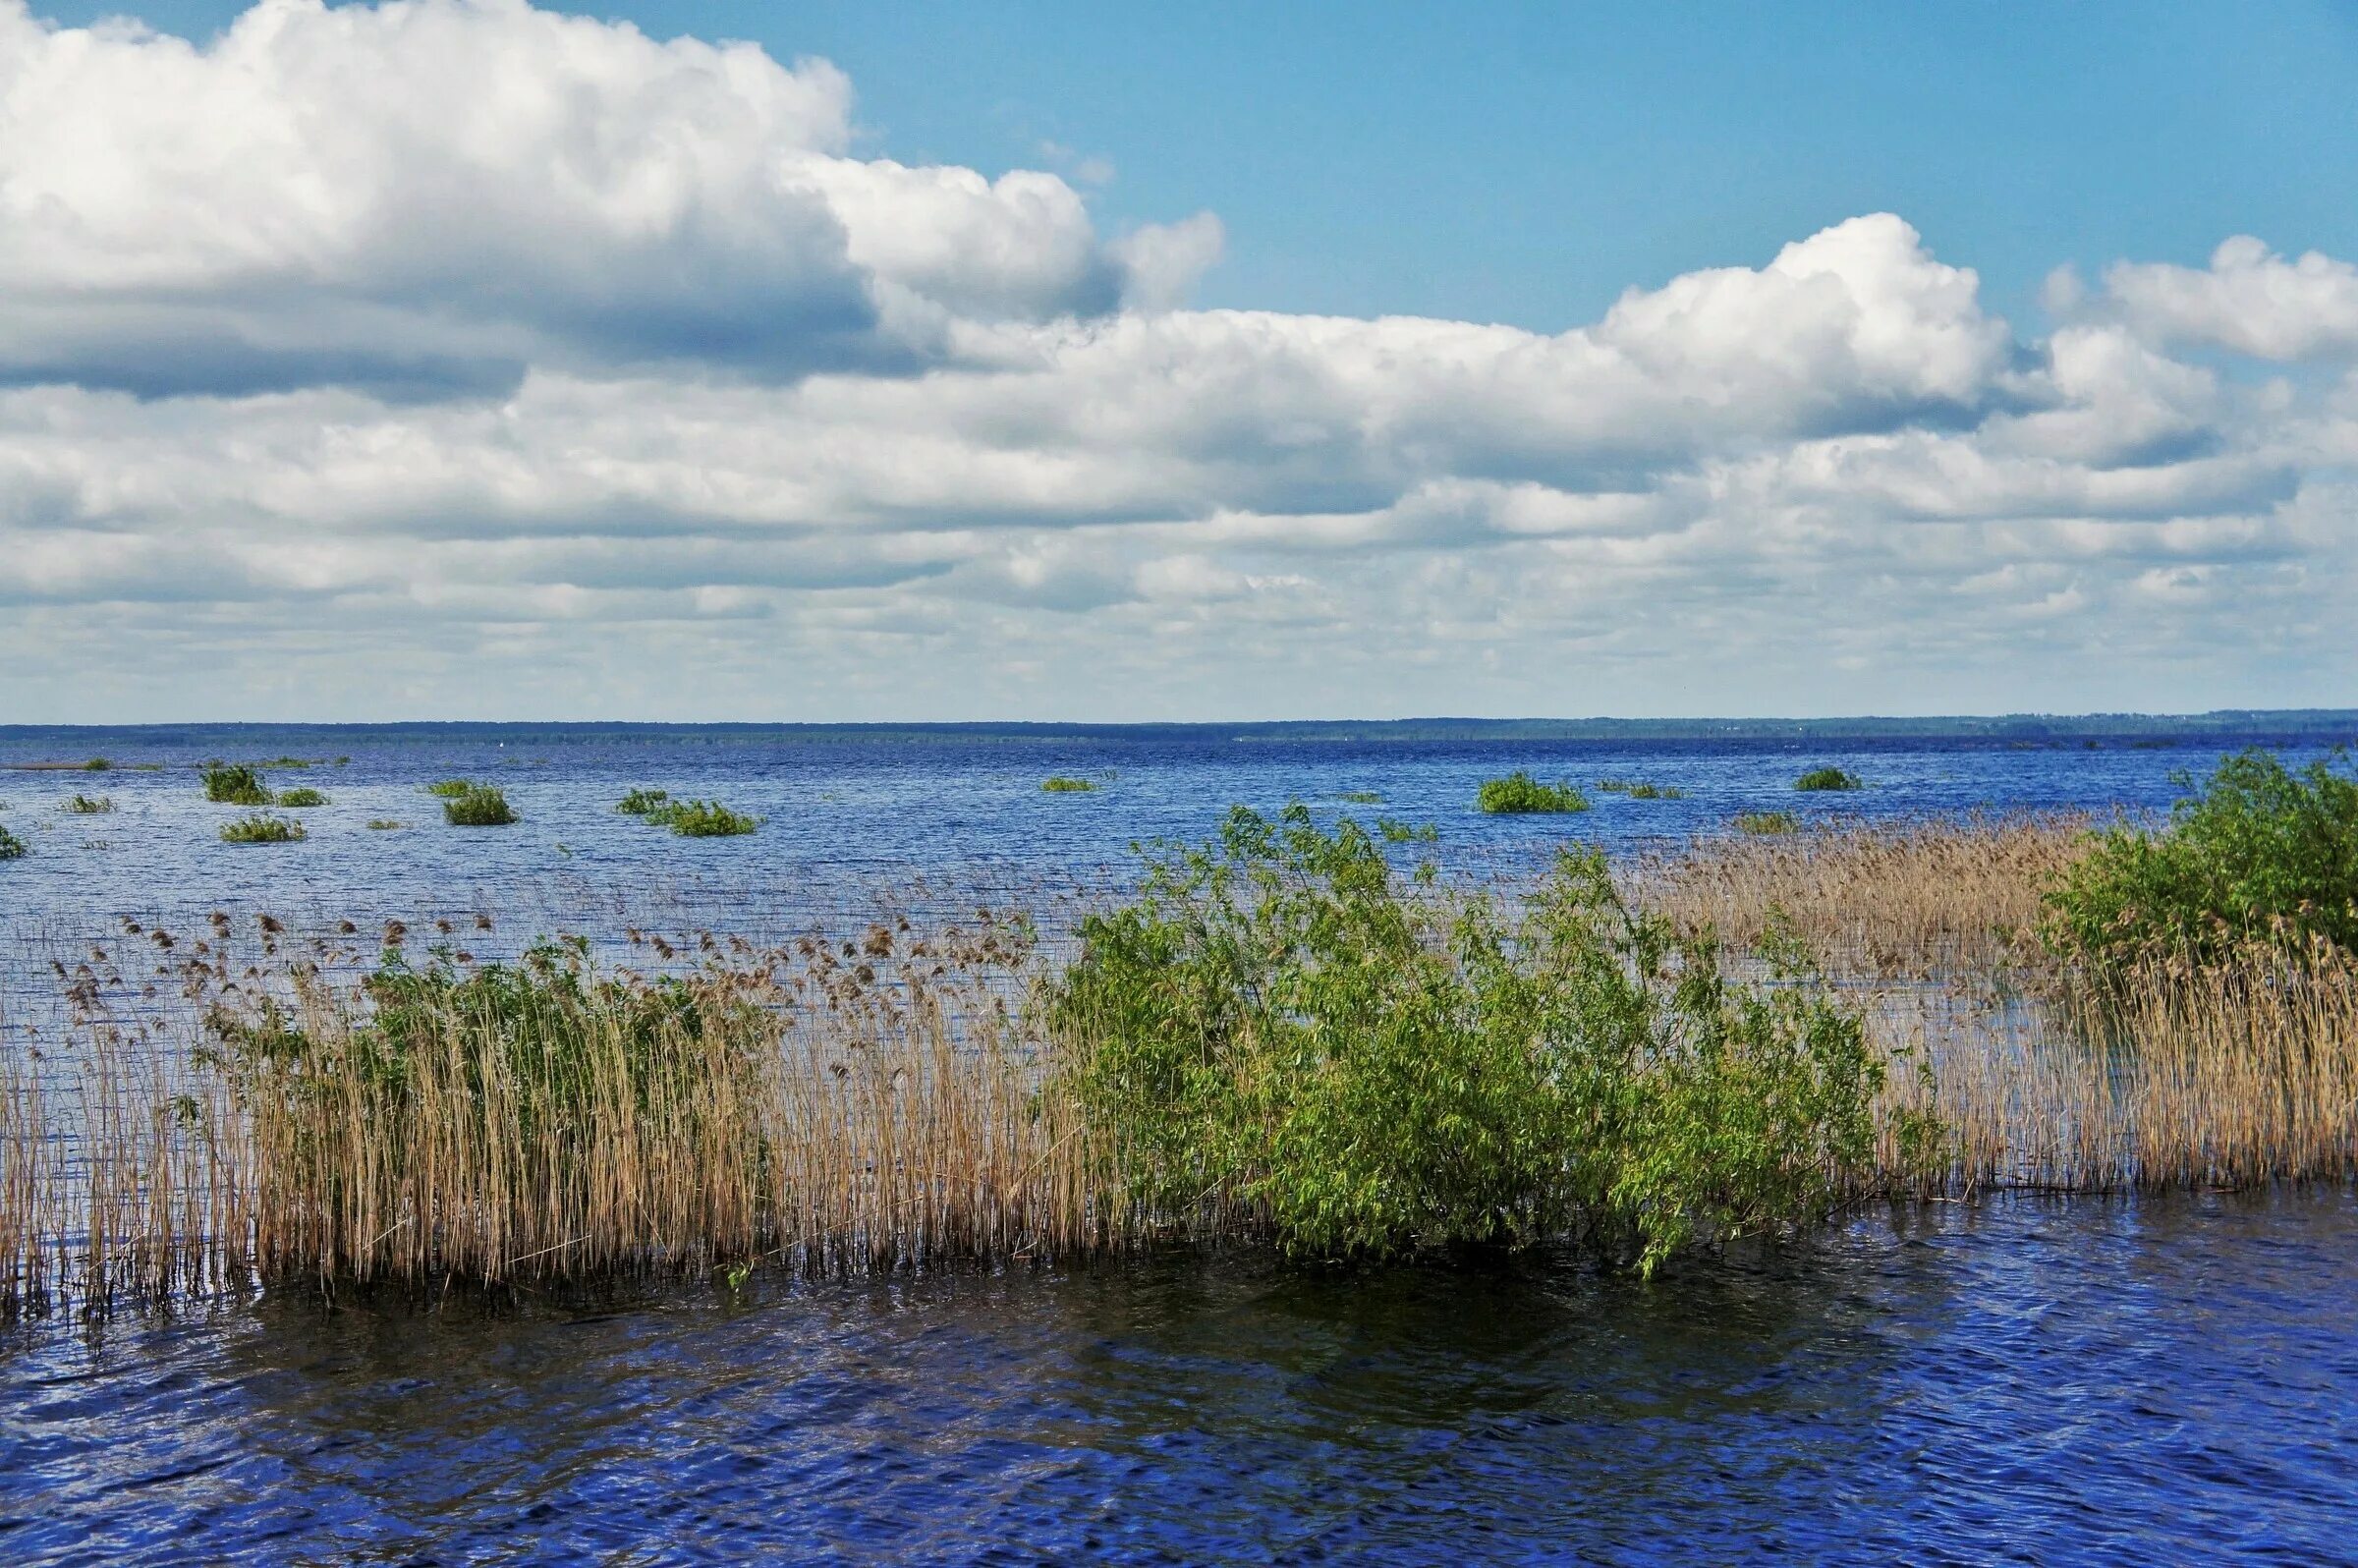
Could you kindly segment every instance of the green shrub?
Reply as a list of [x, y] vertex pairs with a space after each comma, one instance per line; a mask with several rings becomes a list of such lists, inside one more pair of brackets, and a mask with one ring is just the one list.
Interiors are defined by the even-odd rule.
[[465, 795], [477, 787], [471, 780], [464, 778], [452, 778], [439, 781], [423, 786], [424, 793], [446, 799], [454, 799]]
[[1381, 793], [1370, 790], [1350, 790], [1337, 793], [1336, 799], [1347, 804], [1371, 805], [1381, 804], [1384, 798]]
[[73, 814], [111, 814], [117, 808], [109, 796], [92, 797], [77, 793], [63, 803], [62, 810]]
[[22, 858], [28, 853], [27, 844], [4, 826], [0, 826], [0, 861], [8, 861]]
[[264, 807], [271, 804], [271, 794], [254, 768], [242, 764], [209, 763], [204, 766], [201, 774], [206, 798], [209, 802], [249, 807]]
[[221, 840], [234, 844], [265, 844], [301, 841], [307, 837], [305, 826], [298, 821], [258, 812], [224, 824], [220, 830]]
[[1084, 793], [1095, 791], [1098, 787], [1094, 781], [1079, 777], [1056, 775], [1045, 779], [1039, 787], [1046, 793]]
[[274, 803], [281, 808], [295, 809], [319, 807], [328, 804], [328, 797], [315, 788], [299, 787], [278, 792]]
[[370, 830], [380, 831], [399, 830], [408, 825], [395, 819], [373, 818], [365, 822], [365, 827]]
[[670, 799], [666, 791], [659, 789], [634, 789], [617, 805], [616, 810], [621, 813], [646, 817], [657, 815], [668, 809]]
[[1675, 786], [1663, 786], [1641, 780], [1637, 781], [1614, 778], [1599, 780], [1598, 788], [1600, 792], [1621, 795], [1637, 800], [1685, 799], [1687, 792]]
[[1524, 1243], [1576, 1235], [1648, 1272], [1681, 1246], [1817, 1220], [1864, 1174], [1873, 1153], [1872, 1101], [1884, 1074], [1856, 1015], [1839, 1007], [1785, 945], [1771, 943], [1772, 976], [1757, 987], [1722, 980], [1715, 951], [1675, 942], [1667, 924], [1622, 903], [1600, 851], [1566, 851], [1519, 922], [1483, 897], [1442, 898], [1428, 867], [1404, 884], [1370, 834], [1347, 819], [1326, 835], [1298, 805], [1273, 820], [1239, 808], [1213, 843], [1151, 853], [1136, 903], [1083, 919], [1080, 955], [1043, 995], [1075, 1090], [1134, 1182], [1133, 1199], [1176, 1225], [1224, 1204], [1261, 1215], [1288, 1252], [1314, 1258], [1378, 1257], [1456, 1243]]
[[1753, 835], [1779, 835], [1797, 833], [1801, 828], [1800, 818], [1791, 812], [1780, 811], [1741, 812], [1734, 817], [1733, 824], [1738, 832]]
[[1822, 792], [1857, 791], [1865, 787], [1860, 777], [1837, 766], [1828, 765], [1809, 770], [1798, 777], [1792, 787], [1799, 791]]
[[509, 825], [519, 820], [501, 789], [489, 786], [471, 786], [463, 792], [444, 800], [444, 812], [447, 823], [457, 826], [477, 827]]
[[[2293, 772], [2273, 754], [2256, 748], [2223, 759], [2205, 786], [2177, 801], [2166, 832], [2124, 825], [2097, 835], [2089, 854], [2066, 869], [2047, 895], [2046, 935], [2058, 951], [2108, 972], [2155, 954], [2208, 962], [2251, 940], [2322, 939], [2358, 953], [2358, 781], [2335, 764], [2347, 763], [2346, 751]], [[2182, 790], [2197, 790], [2191, 775], [2174, 776]]]
[[110, 759], [101, 756], [88, 759], [82, 766], [84, 771], [99, 772], [111, 770], [115, 765]]
[[1579, 789], [1568, 784], [1543, 784], [1527, 771], [1519, 770], [1507, 777], [1483, 781], [1478, 792], [1478, 808], [1486, 813], [1570, 813], [1590, 811], [1590, 802]]
[[664, 823], [680, 836], [702, 837], [747, 835], [756, 832], [760, 824], [758, 818], [731, 811], [716, 801], [691, 800], [673, 803], [657, 816], [650, 816], [649, 820]]

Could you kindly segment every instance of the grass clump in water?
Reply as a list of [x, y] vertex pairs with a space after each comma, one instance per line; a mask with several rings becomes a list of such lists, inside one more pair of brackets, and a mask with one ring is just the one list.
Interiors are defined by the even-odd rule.
[[402, 830], [407, 824], [398, 820], [383, 818], [371, 818], [365, 824], [366, 829], [374, 831]]
[[1860, 776], [1839, 767], [1827, 765], [1806, 771], [1796, 779], [1793, 788], [1798, 791], [1813, 792], [1836, 792], [1855, 791], [1864, 788], [1864, 783]]
[[300, 787], [278, 792], [273, 803], [280, 808], [296, 809], [320, 807], [328, 804], [328, 797], [315, 788]]
[[27, 855], [28, 849], [23, 840], [18, 837], [4, 826], [0, 826], [0, 861], [8, 861], [22, 858]]
[[466, 790], [444, 799], [444, 816], [449, 825], [469, 827], [484, 827], [510, 825], [519, 819], [501, 789], [490, 786], [470, 786]]
[[732, 811], [716, 801], [691, 800], [673, 803], [657, 815], [649, 815], [648, 820], [669, 826], [676, 835], [692, 837], [739, 836], [755, 833], [759, 825], [759, 818]]
[[1479, 789], [1477, 804], [1481, 812], [1494, 814], [1570, 813], [1591, 810], [1589, 799], [1576, 787], [1565, 783], [1549, 784], [1541, 782], [1527, 771], [1519, 770], [1503, 778], [1483, 781]]
[[626, 795], [616, 808], [617, 812], [650, 819], [668, 810], [671, 803], [668, 792], [660, 789], [634, 789]]
[[1099, 787], [1094, 780], [1074, 776], [1054, 775], [1042, 781], [1040, 788], [1045, 793], [1087, 793], [1096, 791]]
[[112, 770], [116, 765], [111, 759], [101, 756], [87, 759], [82, 766], [84, 771], [98, 772]]
[[61, 809], [69, 813], [87, 815], [112, 813], [117, 808], [109, 796], [91, 796], [76, 793], [64, 802]]
[[213, 803], [252, 807], [266, 807], [272, 803], [272, 795], [254, 768], [244, 764], [209, 763], [203, 767], [201, 776], [206, 799]]
[[1673, 800], [1686, 798], [1686, 792], [1680, 787], [1657, 785], [1649, 781], [1609, 778], [1600, 780], [1597, 787], [1601, 793], [1618, 794], [1634, 800]]
[[2198, 791], [2190, 774], [2176, 775], [2180, 787], [2194, 792], [2177, 801], [2166, 832], [2123, 825], [2096, 835], [2090, 853], [2063, 870], [2046, 896], [2048, 940], [2064, 954], [2111, 974], [2139, 961], [2180, 958], [2199, 964], [2215, 963], [2257, 941], [2295, 947], [2316, 940], [2358, 955], [2358, 780], [2341, 768], [2346, 751], [2294, 771], [2266, 750], [2250, 749], [2224, 759]]
[[1770, 836], [1796, 834], [1801, 830], [1801, 821], [1795, 813], [1783, 811], [1742, 812], [1733, 818], [1733, 825], [1737, 832], [1757, 836]]
[[1348, 790], [1337, 793], [1336, 799], [1346, 804], [1371, 805], [1382, 804], [1384, 799], [1380, 792], [1370, 790]]
[[1369, 833], [1349, 821], [1324, 834], [1298, 805], [1273, 820], [1239, 808], [1213, 843], [1151, 857], [1139, 901], [1081, 922], [1082, 953], [1047, 991], [1050, 1025], [1071, 1053], [1081, 1101], [1108, 1135], [1137, 1204], [1176, 1229], [1264, 1226], [1290, 1254], [1322, 1259], [1375, 1258], [1465, 1243], [1513, 1244], [1579, 1235], [1647, 1273], [1681, 1247], [1818, 1220], [1866, 1175], [1874, 1157], [1874, 1101], [1885, 1072], [1858, 1018], [1805, 979], [1798, 952], [1771, 953], [1771, 981], [1754, 987], [1722, 979], [1717, 954], [1623, 903], [1600, 851], [1567, 851], [1518, 918], [1482, 895], [1440, 896], [1429, 868], [1404, 883]]
[[443, 799], [454, 799], [465, 795], [477, 787], [473, 781], [465, 778], [450, 778], [423, 786], [424, 793]]
[[292, 819], [273, 816], [265, 812], [257, 812], [223, 824], [219, 836], [224, 842], [243, 845], [295, 842], [304, 840], [307, 835], [304, 824]]

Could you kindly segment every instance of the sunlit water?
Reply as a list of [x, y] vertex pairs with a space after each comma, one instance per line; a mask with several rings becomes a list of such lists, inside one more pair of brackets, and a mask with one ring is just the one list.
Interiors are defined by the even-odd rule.
[[[1561, 1260], [1321, 1276], [1244, 1258], [1165, 1258], [1065, 1271], [748, 1288], [695, 1282], [598, 1310], [259, 1301], [87, 1326], [48, 1319], [0, 1330], [0, 1557], [8, 1560], [1137, 1561], [2358, 1561], [2358, 1201], [2340, 1193], [1947, 1204], [1869, 1215], [1797, 1247], [1692, 1262], [1647, 1287]], [[104, 752], [164, 773], [0, 774], [1, 815], [34, 850], [0, 869], [0, 930], [23, 952], [128, 913], [482, 909], [508, 924], [610, 931], [653, 899], [687, 920], [822, 920], [925, 876], [956, 898], [1118, 880], [1132, 838], [1208, 832], [1226, 808], [1381, 791], [1380, 812], [1437, 825], [1445, 863], [1526, 860], [1571, 833], [1629, 847], [1719, 828], [1740, 809], [1892, 813], [1992, 807], [2161, 808], [2173, 766], [2207, 766], [2218, 745], [2171, 749], [1235, 745], [1212, 742], [453, 745], [109, 736]], [[301, 846], [223, 846], [187, 763], [285, 752], [353, 758], [279, 776], [331, 794]], [[1520, 765], [1551, 778], [1646, 777], [1689, 790], [1684, 802], [1599, 801], [1586, 818], [1489, 820], [1469, 809], [1478, 780]], [[639, 784], [720, 798], [769, 818], [755, 838], [686, 842], [615, 815], [613, 800]], [[459, 772], [505, 784], [527, 820], [506, 830], [446, 829], [419, 784]], [[1856, 797], [1794, 796], [1791, 776], [1820, 761], [1851, 766], [1875, 787]], [[89, 740], [0, 731], [0, 763], [85, 755]], [[114, 796], [112, 816], [66, 817], [54, 805], [77, 788]], [[1108, 775], [1095, 795], [1043, 796], [1050, 772]]]

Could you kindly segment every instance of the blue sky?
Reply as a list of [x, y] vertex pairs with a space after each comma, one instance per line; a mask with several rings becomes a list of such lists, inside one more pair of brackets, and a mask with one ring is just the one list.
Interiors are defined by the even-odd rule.
[[2354, 702], [2346, 606], [2358, 597], [2357, 7], [772, 5], [532, 8], [522, 0], [135, 5], [148, 28], [79, 30], [124, 7], [0, 0], [0, 715], [22, 718], [1094, 718], [2158, 709]]

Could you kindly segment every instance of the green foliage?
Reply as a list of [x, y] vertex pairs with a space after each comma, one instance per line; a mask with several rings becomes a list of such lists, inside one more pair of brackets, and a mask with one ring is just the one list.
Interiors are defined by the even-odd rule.
[[109, 796], [92, 797], [77, 793], [64, 802], [61, 809], [72, 814], [111, 814], [117, 808]]
[[1812, 769], [1797, 777], [1793, 787], [1797, 791], [1820, 792], [1839, 792], [1861, 790], [1865, 785], [1860, 777], [1837, 766], [1828, 765]]
[[261, 768], [274, 769], [306, 769], [312, 765], [309, 759], [281, 756], [258, 764]]
[[1086, 793], [1095, 791], [1099, 786], [1093, 781], [1085, 778], [1061, 775], [1054, 775], [1042, 781], [1041, 790], [1050, 793]]
[[206, 799], [213, 803], [252, 807], [264, 807], [271, 804], [271, 794], [254, 768], [242, 764], [209, 763], [203, 767], [201, 776]]
[[278, 792], [275, 798], [275, 805], [282, 808], [296, 809], [320, 807], [328, 804], [328, 797], [315, 788], [299, 787]]
[[1337, 793], [1336, 799], [1347, 804], [1369, 805], [1381, 804], [1384, 798], [1379, 792], [1369, 790], [1351, 790]]
[[471, 785], [460, 793], [448, 796], [444, 801], [444, 817], [450, 825], [469, 827], [502, 826], [514, 823], [518, 818], [501, 789], [489, 786]]
[[98, 772], [107, 771], [113, 769], [115, 765], [111, 760], [102, 756], [89, 758], [82, 766], [84, 771]]
[[1082, 921], [1080, 956], [1046, 992], [1046, 1011], [1084, 1104], [1112, 1137], [1139, 1203], [1178, 1223], [1210, 1204], [1241, 1204], [1263, 1217], [1286, 1250], [1310, 1258], [1379, 1257], [1457, 1243], [1524, 1243], [1574, 1235], [1648, 1272], [1680, 1247], [1820, 1218], [1866, 1170], [1872, 1154], [1871, 1103], [1884, 1072], [1856, 1016], [1836, 1005], [1785, 944], [1771, 943], [1771, 981], [1752, 987], [1722, 980], [1715, 951], [1675, 941], [1667, 925], [1623, 904], [1600, 851], [1567, 851], [1516, 921], [1484, 897], [1442, 898], [1428, 867], [1404, 882], [1367, 832], [1347, 819], [1326, 835], [1298, 805], [1273, 820], [1239, 808], [1213, 843], [1151, 854], [1137, 902]]
[[755, 833], [760, 824], [758, 818], [732, 811], [715, 801], [692, 800], [673, 803], [657, 816], [648, 819], [669, 825], [677, 835], [694, 837], [737, 836]]
[[[2251, 940], [2322, 939], [2358, 953], [2358, 780], [2343, 769], [2348, 755], [2342, 750], [2296, 772], [2268, 751], [2253, 749], [2223, 759], [2206, 785], [2176, 802], [2168, 830], [2158, 833], [2124, 825], [2097, 835], [2090, 853], [2067, 869], [2047, 895], [2046, 935], [2056, 950], [2109, 972], [2155, 954], [2209, 962]], [[2181, 789], [2196, 790], [2190, 774], [2175, 777]]]
[[365, 824], [367, 830], [386, 831], [403, 829], [407, 824], [397, 820], [384, 818], [371, 818]]
[[671, 800], [667, 792], [660, 789], [633, 789], [616, 807], [617, 812], [644, 817], [655, 817], [668, 809]]
[[257, 812], [223, 824], [219, 835], [224, 842], [235, 844], [267, 844], [302, 841], [307, 835], [305, 827], [298, 821]]
[[1579, 789], [1570, 784], [1544, 784], [1527, 771], [1519, 770], [1507, 777], [1483, 781], [1478, 792], [1478, 808], [1486, 813], [1572, 813], [1590, 810], [1590, 802]]
[[1801, 820], [1793, 812], [1781, 811], [1740, 812], [1733, 819], [1734, 828], [1740, 833], [1764, 836], [1792, 834], [1801, 831]]
[[1657, 785], [1648, 781], [1609, 778], [1599, 781], [1598, 788], [1600, 792], [1623, 795], [1634, 800], [1686, 799], [1686, 792], [1679, 787]]
[[28, 854], [28, 848], [23, 841], [4, 826], [0, 826], [0, 861], [9, 861], [22, 858]]
[[452, 778], [439, 781], [423, 786], [424, 793], [444, 799], [454, 799], [465, 795], [477, 787], [471, 780], [464, 778]]

